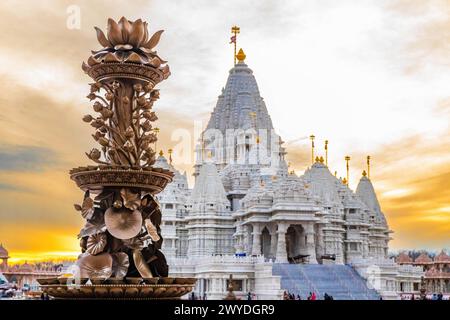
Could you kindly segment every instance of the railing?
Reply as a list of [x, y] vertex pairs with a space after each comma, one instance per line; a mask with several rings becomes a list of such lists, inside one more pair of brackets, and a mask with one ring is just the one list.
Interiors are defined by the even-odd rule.
[[239, 257], [241, 256], [221, 255], [213, 255], [209, 256], [194, 257], [182, 258], [168, 258], [169, 265], [190, 265], [195, 264], [218, 263], [222, 263], [243, 264], [247, 264], [251, 263], [256, 264], [267, 263], [271, 264], [271, 261], [265, 261], [264, 256], [261, 255], [257, 256], [245, 256]]

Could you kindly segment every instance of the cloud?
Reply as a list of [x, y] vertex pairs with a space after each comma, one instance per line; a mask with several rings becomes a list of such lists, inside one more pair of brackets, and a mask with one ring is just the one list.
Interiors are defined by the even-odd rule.
[[55, 162], [57, 157], [54, 151], [47, 148], [32, 146], [0, 146], [0, 170], [21, 171], [40, 171], [49, 166], [53, 165]]

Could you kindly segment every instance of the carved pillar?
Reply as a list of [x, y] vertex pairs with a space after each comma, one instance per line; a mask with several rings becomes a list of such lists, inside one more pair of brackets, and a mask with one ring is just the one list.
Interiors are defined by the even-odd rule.
[[252, 234], [253, 236], [252, 255], [260, 255], [261, 253], [261, 225], [256, 223], [257, 224], [253, 224], [253, 232]]
[[320, 258], [325, 252], [325, 245], [324, 241], [323, 232], [322, 230], [323, 226], [322, 224], [319, 224], [317, 228], [317, 233], [316, 237], [317, 241], [317, 249], [318, 247], [317, 253], [319, 256]]
[[305, 224], [305, 229], [306, 243], [307, 253], [309, 256], [309, 263], [312, 264], [317, 264], [316, 254], [315, 245], [315, 237], [314, 224], [312, 223], [307, 223], [309, 224]]
[[276, 256], [277, 246], [277, 233], [274, 229], [271, 234], [271, 242], [270, 255], [271, 257], [275, 257]]
[[286, 263], [287, 261], [286, 240], [286, 232], [288, 228], [288, 225], [283, 223], [279, 223], [278, 225], [277, 236], [277, 243], [276, 262], [279, 263]]

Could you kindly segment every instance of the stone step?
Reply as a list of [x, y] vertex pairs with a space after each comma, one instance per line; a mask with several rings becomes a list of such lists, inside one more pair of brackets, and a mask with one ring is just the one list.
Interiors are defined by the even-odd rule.
[[315, 292], [320, 300], [325, 293], [333, 296], [335, 300], [379, 300], [379, 294], [374, 290], [368, 288], [366, 282], [354, 269], [349, 266], [343, 265], [312, 265], [290, 264], [274, 264], [272, 271], [273, 275], [281, 276], [281, 288], [297, 295], [298, 293], [304, 300], [309, 294], [309, 292]]

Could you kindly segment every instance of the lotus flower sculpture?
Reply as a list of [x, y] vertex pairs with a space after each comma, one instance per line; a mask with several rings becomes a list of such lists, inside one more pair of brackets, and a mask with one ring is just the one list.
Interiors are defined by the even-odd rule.
[[[77, 262], [82, 278], [89, 278], [94, 285], [110, 281], [115, 285], [122, 283], [121, 278], [125, 277], [134, 284], [138, 276], [155, 284], [161, 276], [164, 286], [168, 281], [168, 268], [164, 255], [160, 250], [163, 240], [160, 229], [161, 219], [161, 211], [154, 195], [162, 190], [171, 181], [173, 173], [168, 170], [152, 167], [155, 160], [155, 153], [151, 146], [158, 139], [152, 123], [158, 119], [152, 108], [154, 103], [159, 99], [159, 91], [153, 87], [170, 75], [169, 67], [157, 55], [153, 50], [159, 41], [162, 31], [158, 31], [149, 38], [147, 30], [148, 25], [140, 19], [133, 22], [123, 17], [117, 23], [109, 18], [107, 36], [97, 27], [97, 39], [104, 48], [93, 52], [82, 68], [94, 81], [90, 86], [90, 91], [87, 97], [92, 103], [92, 113], [83, 116], [83, 121], [90, 124], [95, 131], [92, 137], [100, 145], [86, 153], [87, 157], [98, 165], [79, 167], [71, 170], [71, 177], [84, 192], [82, 204], [76, 204], [75, 208], [87, 222], [79, 234], [81, 253]], [[131, 292], [141, 292], [143, 298], [156, 297], [164, 291], [146, 288], [142, 291], [127, 288], [121, 291], [115, 287], [109, 289], [99, 288], [102, 294], [113, 295], [120, 291], [125, 296]], [[192, 289], [192, 281], [188, 286], [174, 287], [164, 295], [179, 296]], [[55, 296], [69, 293], [63, 286], [51, 294]], [[92, 294], [90, 287], [87, 296]], [[102, 295], [95, 291], [94, 296]], [[70, 294], [78, 294], [72, 290]], [[108, 280], [112, 275], [114, 280]], [[81, 292], [84, 298], [86, 293]]]
[[[128, 20], [123, 16], [117, 24], [113, 19], [108, 19], [107, 37], [101, 29], [95, 27], [98, 41], [104, 48], [98, 51], [93, 51], [93, 55], [88, 60], [88, 64], [83, 63], [83, 70], [87, 71], [92, 66], [105, 62], [123, 62], [138, 63], [152, 66], [158, 68], [166, 62], [159, 57], [153, 49], [159, 42], [163, 30], [158, 31], [148, 38], [147, 23], [139, 19], [133, 22]], [[165, 75], [165, 79], [170, 74], [168, 66], [163, 66], [161, 69]]]

